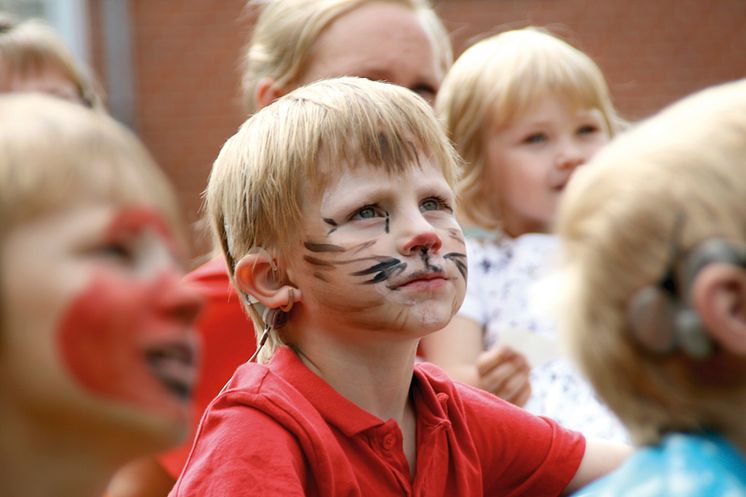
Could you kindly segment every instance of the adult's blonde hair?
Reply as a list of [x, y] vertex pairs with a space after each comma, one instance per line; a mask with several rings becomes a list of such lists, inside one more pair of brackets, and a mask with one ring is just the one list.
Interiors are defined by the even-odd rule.
[[101, 90], [90, 74], [90, 71], [77, 61], [64, 42], [54, 29], [40, 19], [31, 19], [19, 21], [7, 14], [0, 13], [0, 81], [0, 92], [10, 76], [31, 77], [47, 68], [53, 68], [59, 71], [76, 87], [79, 99], [86, 106], [98, 109], [102, 108]]
[[376, 2], [395, 3], [412, 9], [420, 19], [424, 29], [431, 41], [434, 52], [445, 74], [452, 62], [452, 50], [449, 36], [440, 19], [432, 8], [428, 0], [252, 0], [248, 4], [262, 7], [242, 61], [242, 83], [244, 104], [250, 114], [256, 111], [255, 95], [258, 82], [265, 77], [271, 77], [278, 86], [288, 88], [297, 86], [316, 40], [330, 24], [343, 15], [365, 4]]
[[436, 98], [436, 111], [443, 121], [453, 142], [464, 160], [464, 171], [458, 189], [461, 205], [461, 213], [464, 224], [488, 230], [500, 229], [500, 218], [489, 206], [495, 202], [486, 198], [496, 193], [484, 189], [485, 150], [488, 131], [508, 126], [515, 117], [519, 116], [538, 98], [550, 92], [565, 98], [579, 108], [591, 108], [600, 110], [611, 137], [617, 132], [620, 122], [612, 103], [608, 87], [600, 68], [588, 55], [541, 28], [528, 27], [521, 29], [503, 32], [475, 43], [460, 55], [446, 76]]
[[104, 113], [96, 112], [76, 104], [42, 94], [9, 93], [0, 95], [0, 242], [16, 227], [40, 217], [78, 206], [98, 202], [115, 205], [134, 204], [149, 206], [163, 213], [177, 237], [183, 236], [175, 196], [166, 178], [134, 135]]
[[[350, 77], [317, 82], [297, 89], [256, 113], [243, 124], [237, 133], [226, 142], [214, 163], [206, 192], [206, 213], [216, 241], [226, 259], [230, 276], [235, 284], [235, 264], [245, 255], [262, 250], [277, 258], [282, 270], [282, 257], [297, 249], [298, 233], [302, 231], [303, 198], [310, 192], [321, 191], [334, 175], [362, 164], [380, 168], [382, 174], [396, 174], [408, 168], [418, 166], [420, 158], [427, 157], [441, 169], [448, 184], [454, 187], [458, 174], [459, 160], [429, 105], [409, 90], [394, 85]], [[281, 341], [274, 330], [259, 356], [259, 362], [268, 361]], [[264, 323], [260, 314], [244, 295], [243, 302], [254, 322], [257, 335], [263, 331]]]
[[633, 340], [628, 309], [633, 295], [641, 289], [659, 283], [671, 263], [672, 251], [683, 252], [709, 237], [723, 237], [741, 245], [746, 241], [746, 80], [705, 90], [674, 105], [616, 139], [577, 174], [560, 204], [557, 229], [564, 245], [562, 328], [574, 355], [601, 396], [625, 424], [638, 443], [656, 443], [666, 431], [687, 431], [742, 426], [746, 385], [746, 362], [720, 350], [708, 359], [697, 361], [680, 352], [661, 356], [644, 350]]

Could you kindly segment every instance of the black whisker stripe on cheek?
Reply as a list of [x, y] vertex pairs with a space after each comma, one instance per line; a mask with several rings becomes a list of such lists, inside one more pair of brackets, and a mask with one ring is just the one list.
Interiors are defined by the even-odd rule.
[[313, 275], [316, 278], [320, 280], [325, 282], [329, 282], [328, 278], [323, 274], [318, 272], [314, 272]]
[[387, 235], [390, 231], [390, 216], [388, 212], [386, 212], [385, 219], [385, 233], [387, 233]]
[[370, 240], [362, 243], [349, 249], [352, 254], [355, 254], [363, 250], [368, 248], [376, 243], [376, 240]]
[[333, 227], [327, 232], [327, 236], [333, 233], [337, 229], [338, 225], [338, 224], [334, 219], [328, 218], [322, 218], [324, 222]]
[[325, 252], [344, 252], [347, 250], [340, 246], [332, 244], [317, 243], [309, 242], [304, 242], [305, 248], [312, 252], [318, 252], [316, 253]]
[[457, 229], [449, 229], [448, 232], [451, 239], [458, 241], [461, 245], [465, 245], [465, 242], [462, 231]]
[[467, 275], [466, 254], [461, 253], [451, 252], [452, 253], [445, 254], [442, 258], [453, 261], [459, 271], [466, 280]]
[[351, 273], [354, 276], [365, 276], [375, 274], [371, 279], [364, 282], [364, 284], [372, 284], [381, 282], [389, 279], [392, 275], [399, 274], [406, 269], [407, 264], [395, 258], [390, 258], [363, 270]]
[[309, 263], [316, 266], [320, 266], [320, 269], [332, 269], [336, 266], [331, 262], [327, 261], [308, 255], [304, 255], [304, 260]]

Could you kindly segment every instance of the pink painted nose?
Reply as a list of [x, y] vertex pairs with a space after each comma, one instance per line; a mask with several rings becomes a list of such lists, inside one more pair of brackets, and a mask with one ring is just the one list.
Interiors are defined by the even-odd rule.
[[418, 234], [409, 239], [402, 247], [402, 252], [405, 254], [411, 254], [419, 251], [438, 252], [442, 245], [442, 242], [439, 236], [433, 231], [426, 231]]

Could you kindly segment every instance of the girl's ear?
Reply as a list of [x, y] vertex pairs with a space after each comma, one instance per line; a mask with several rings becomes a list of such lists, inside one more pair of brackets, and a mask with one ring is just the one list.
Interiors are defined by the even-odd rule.
[[266, 307], [271, 309], [280, 308], [289, 309], [294, 303], [302, 300], [301, 291], [284, 279], [274, 260], [265, 253], [247, 254], [236, 264], [235, 275], [236, 283], [241, 291], [254, 297]]
[[690, 293], [692, 304], [697, 311], [703, 324], [712, 338], [723, 348], [734, 354], [746, 356], [746, 270], [735, 265], [722, 263], [712, 263], [700, 270], [691, 286]]
[[264, 77], [257, 83], [254, 94], [254, 98], [257, 109], [260, 109], [269, 105], [273, 102], [287, 93], [287, 90], [277, 85], [275, 80], [270, 77]]

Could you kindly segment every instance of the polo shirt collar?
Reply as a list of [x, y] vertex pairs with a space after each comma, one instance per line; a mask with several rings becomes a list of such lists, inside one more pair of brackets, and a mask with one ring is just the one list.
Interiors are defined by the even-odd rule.
[[[386, 422], [366, 411], [344, 397], [335, 390], [325, 381], [306, 366], [292, 349], [286, 346], [278, 349], [269, 365], [270, 371], [289, 383], [304, 396], [329, 424], [334, 426], [346, 436], [352, 437], [372, 428], [382, 425]], [[446, 404], [449, 396], [444, 393], [437, 394], [423, 373], [416, 367], [412, 386], [416, 390], [415, 403], [419, 422], [425, 422], [429, 425], [438, 425], [447, 420]], [[419, 384], [417, 388], [413, 386], [415, 382]]]

